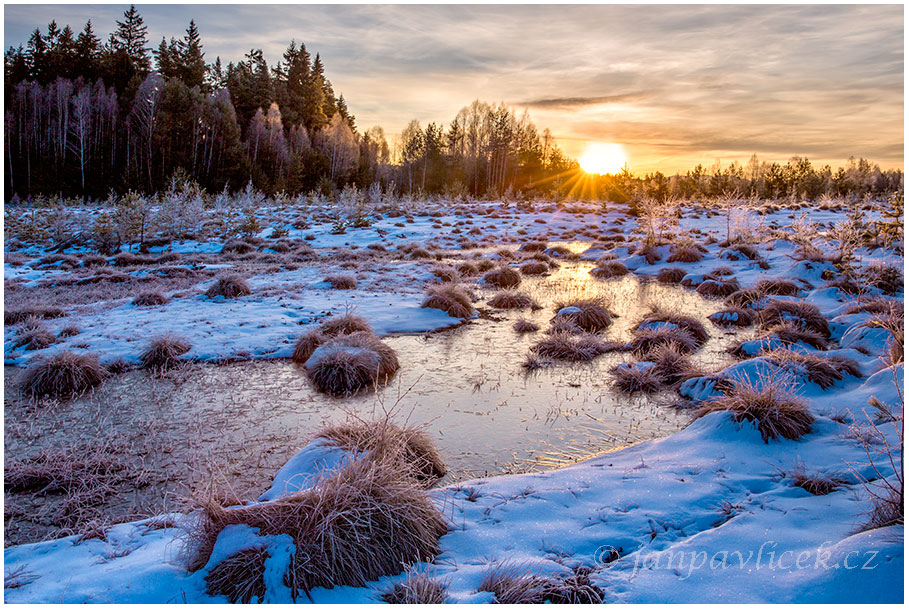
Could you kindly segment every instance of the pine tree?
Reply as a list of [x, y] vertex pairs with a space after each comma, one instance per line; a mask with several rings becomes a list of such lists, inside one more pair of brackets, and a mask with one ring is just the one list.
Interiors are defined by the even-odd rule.
[[100, 40], [95, 36], [92, 25], [91, 20], [89, 20], [76, 39], [75, 44], [75, 70], [77, 75], [81, 76], [88, 82], [94, 82], [100, 74]]
[[183, 40], [176, 43], [179, 51], [179, 76], [188, 87], [198, 87], [202, 90], [205, 86], [206, 66], [204, 59], [200, 34], [193, 20], [191, 20]]
[[146, 46], [147, 42], [147, 26], [144, 25], [144, 21], [134, 5], [131, 5], [129, 10], [124, 12], [124, 21], [116, 21], [117, 29], [114, 35], [115, 44], [124, 50], [134, 65], [137, 72], [143, 78], [150, 71], [151, 63]]

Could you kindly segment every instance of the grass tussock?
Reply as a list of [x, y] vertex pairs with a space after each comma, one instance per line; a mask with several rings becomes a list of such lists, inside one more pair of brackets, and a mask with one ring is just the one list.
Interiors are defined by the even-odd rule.
[[525, 319], [520, 319], [515, 322], [514, 327], [515, 332], [520, 334], [529, 333], [535, 332], [539, 330], [539, 326], [535, 323], [529, 320]]
[[351, 334], [335, 337], [319, 346], [305, 362], [307, 376], [318, 390], [330, 395], [338, 397], [348, 396], [379, 385], [388, 381], [400, 369], [396, 352], [370, 332], [356, 332]]
[[329, 284], [332, 289], [345, 290], [349, 290], [356, 289], [357, 285], [357, 282], [355, 277], [351, 275], [341, 274], [334, 274], [326, 277], [324, 281]]
[[470, 318], [475, 312], [470, 294], [462, 286], [446, 283], [446, 284], [429, 286], [421, 306], [423, 308], [432, 308], [441, 310], [453, 317], [464, 319]]
[[148, 291], [140, 294], [133, 299], [132, 304], [135, 306], [147, 307], [154, 306], [160, 306], [166, 304], [170, 301], [168, 297], [161, 293], [156, 291]]
[[173, 334], [166, 334], [153, 339], [140, 357], [141, 362], [143, 367], [157, 372], [161, 372], [174, 367], [180, 362], [179, 358], [190, 350], [191, 346], [188, 340]]
[[208, 298], [214, 298], [220, 296], [226, 299], [231, 299], [252, 294], [251, 290], [245, 280], [237, 274], [230, 274], [219, 277], [216, 281], [205, 293]]
[[692, 242], [681, 242], [673, 245], [672, 252], [666, 261], [670, 263], [691, 263], [698, 262], [702, 259], [704, 252], [698, 245]]
[[725, 305], [730, 307], [749, 308], [754, 308], [765, 300], [767, 295], [763, 292], [755, 288], [745, 288], [734, 292], [726, 297], [724, 301]]
[[488, 272], [483, 277], [483, 282], [488, 285], [499, 288], [515, 288], [521, 283], [521, 276], [518, 271], [508, 266], [500, 266]]
[[42, 320], [38, 318], [32, 318], [25, 321], [18, 330], [13, 345], [14, 350], [23, 346], [27, 350], [39, 350], [47, 348], [56, 342], [56, 337], [45, 326]]
[[432, 578], [428, 574], [409, 571], [404, 582], [398, 583], [381, 595], [383, 601], [390, 604], [443, 604], [449, 601], [446, 583]]
[[736, 278], [722, 280], [716, 280], [708, 279], [699, 284], [696, 289], [697, 293], [706, 298], [726, 298], [740, 290], [740, 286]]
[[437, 554], [439, 539], [448, 529], [441, 514], [423, 489], [393, 461], [379, 459], [366, 455], [324, 475], [312, 487], [274, 501], [227, 509], [213, 502], [203, 506], [200, 524], [190, 537], [191, 547], [196, 552], [190, 568], [198, 569], [206, 563], [219, 533], [230, 525], [243, 524], [256, 528], [264, 535], [288, 534], [297, 549], [285, 575], [285, 582], [293, 591], [302, 590], [307, 594], [316, 587], [352, 586], [361, 587], [381, 577], [400, 573], [402, 566], [430, 560]]
[[547, 263], [540, 260], [531, 259], [525, 262], [519, 267], [521, 274], [529, 276], [542, 275], [550, 271], [550, 267]]
[[662, 378], [664, 383], [673, 386], [693, 377], [702, 375], [701, 371], [696, 368], [688, 356], [684, 353], [673, 343], [655, 348], [647, 354], [647, 361], [653, 362], [656, 373]]
[[4, 324], [8, 326], [22, 323], [32, 318], [45, 319], [53, 319], [62, 317], [66, 315], [63, 309], [56, 307], [52, 307], [31, 306], [25, 308], [9, 310], [4, 310]]
[[597, 267], [593, 268], [590, 272], [593, 277], [597, 279], [610, 279], [623, 276], [628, 274], [628, 270], [623, 262], [616, 260], [601, 262]]
[[803, 301], [793, 301], [773, 300], [758, 312], [758, 323], [764, 329], [781, 324], [786, 324], [800, 327], [813, 332], [825, 338], [830, 337], [830, 329], [827, 321], [820, 312], [817, 306]]
[[718, 327], [747, 327], [754, 324], [756, 317], [754, 311], [740, 307], [728, 307], [709, 316], [709, 320]]
[[489, 569], [477, 590], [493, 593], [497, 604], [543, 604], [547, 602], [554, 604], [601, 604], [605, 595], [604, 591], [590, 581], [591, 568], [577, 567], [569, 574], [543, 575], [530, 565], [507, 561], [498, 564]]
[[367, 332], [371, 333], [372, 329], [366, 320], [360, 316], [347, 312], [345, 314], [337, 316], [332, 316], [327, 319], [320, 325], [319, 329], [323, 335], [330, 338], [350, 334], [357, 332]]
[[656, 278], [659, 283], [672, 285], [676, 285], [680, 283], [687, 273], [685, 270], [678, 267], [667, 267], [660, 270], [657, 275]]
[[695, 352], [698, 348], [697, 341], [688, 331], [680, 327], [674, 327], [665, 325], [651, 328], [642, 328], [636, 331], [628, 349], [637, 356], [645, 357], [651, 352], [665, 346], [673, 346], [681, 352], [687, 354]]
[[784, 473], [785, 477], [789, 479], [795, 487], [801, 488], [813, 495], [820, 496], [830, 494], [848, 482], [846, 479], [840, 476], [824, 474], [819, 472], [809, 473], [803, 464], [799, 463], [790, 471]]
[[757, 282], [754, 288], [763, 293], [768, 295], [787, 296], [797, 296], [800, 291], [799, 286], [794, 282], [780, 278], [773, 279], [763, 279]]
[[99, 364], [97, 356], [90, 354], [82, 354], [72, 351], [62, 351], [52, 356], [35, 361], [25, 370], [19, 383], [20, 389], [29, 396], [38, 397], [70, 398], [80, 395], [102, 383], [108, 377], [108, 372]]
[[602, 354], [621, 349], [621, 344], [609, 341], [605, 341], [594, 335], [586, 333], [574, 334], [559, 332], [550, 335], [541, 340], [531, 347], [531, 353], [545, 359], [565, 361], [590, 361]]
[[686, 331], [694, 340], [697, 347], [703, 346], [709, 339], [709, 335], [704, 325], [698, 320], [693, 317], [664, 311], [656, 307], [641, 321], [634, 328], [635, 331], [645, 326], [653, 324], [670, 324]]
[[492, 297], [488, 302], [489, 306], [499, 309], [525, 309], [529, 308], [536, 309], [540, 308], [539, 304], [529, 295], [514, 290], [500, 291]]
[[220, 595], [226, 596], [231, 603], [238, 603], [249, 604], [255, 597], [260, 604], [264, 599], [266, 591], [265, 576], [265, 563], [270, 554], [266, 547], [258, 547], [242, 550], [226, 558], [212, 568], [206, 577], [206, 592], [211, 596]]
[[335, 445], [355, 453], [369, 453], [375, 457], [383, 460], [398, 461], [400, 466], [411, 473], [420, 484], [429, 488], [446, 475], [447, 469], [440, 455], [429, 436], [421, 429], [413, 427], [403, 427], [396, 425], [385, 419], [374, 421], [353, 421], [325, 427], [315, 434], [315, 438], [323, 438]]
[[[818, 333], [791, 323], [785, 323], [772, 326], [755, 340], [770, 343], [773, 339], [777, 339], [782, 343], [788, 345], [794, 345], [800, 343], [808, 345], [819, 350], [826, 350], [828, 346], [828, 341]], [[744, 353], [737, 347], [734, 354], [740, 355]]]
[[292, 361], [299, 364], [305, 364], [315, 350], [329, 340], [329, 337], [324, 334], [320, 329], [312, 329], [305, 332], [299, 336], [296, 342], [292, 356]]
[[731, 413], [734, 421], [738, 423], [747, 421], [755, 424], [765, 443], [780, 438], [795, 440], [806, 434], [810, 433], [814, 418], [806, 404], [794, 395], [789, 386], [781, 379], [762, 379], [760, 383], [753, 384], [745, 380], [735, 379], [729, 381], [730, 387], [724, 395], [707, 402], [694, 413], [696, 419], [713, 412], [723, 411]]
[[582, 330], [593, 333], [604, 331], [612, 324], [615, 316], [605, 305], [604, 300], [597, 298], [593, 298], [556, 304], [557, 315], [553, 320], [560, 319], [569, 321]]
[[612, 368], [610, 372], [617, 387], [622, 391], [628, 393], [653, 393], [659, 390], [666, 380], [659, 372], [654, 365], [643, 365], [639, 364], [621, 364]]
[[760, 354], [766, 360], [792, 373], [805, 378], [824, 389], [828, 389], [838, 381], [842, 380], [847, 374], [856, 377], [861, 377], [860, 368], [855, 361], [839, 355], [822, 356], [806, 354], [785, 349], [777, 349]]

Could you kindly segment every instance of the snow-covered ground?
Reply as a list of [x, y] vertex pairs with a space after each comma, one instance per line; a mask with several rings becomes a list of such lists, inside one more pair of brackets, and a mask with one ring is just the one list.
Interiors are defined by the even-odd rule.
[[[877, 477], [859, 438], [870, 438], [872, 427], [901, 451], [899, 428], [868, 405], [873, 397], [902, 418], [903, 366], [884, 363], [891, 336], [880, 328], [867, 327], [871, 314], [845, 312], [857, 298], [824, 283], [837, 272], [832, 263], [798, 260], [795, 243], [781, 239], [758, 240], [755, 261], [713, 241], [698, 263], [668, 263], [672, 245], [657, 247], [661, 259], [652, 265], [633, 251], [637, 221], [614, 208], [602, 215], [593, 210], [525, 212], [493, 206], [495, 217], [450, 215], [383, 218], [369, 227], [332, 235], [331, 222], [309, 222], [305, 229], [289, 228], [289, 239], [304, 239], [321, 254], [317, 262], [247, 277], [253, 294], [229, 301], [202, 296], [211, 279], [176, 291], [168, 305], [138, 308], [125, 299], [73, 307], [65, 317], [45, 321], [55, 335], [67, 325], [76, 323], [82, 332], [36, 352], [14, 347], [16, 327], [5, 327], [5, 363], [24, 366], [35, 355], [65, 348], [89, 349], [107, 359], [136, 360], [146, 338], [169, 329], [188, 337], [193, 347], [186, 357], [211, 361], [243, 353], [253, 357], [287, 357], [302, 326], [353, 304], [380, 334], [434, 330], [459, 322], [438, 311], [418, 308], [434, 262], [400, 257], [382, 258], [383, 271], [370, 278], [369, 264], [355, 272], [365, 278], [357, 290], [332, 290], [321, 280], [331, 272], [332, 249], [380, 244], [392, 251], [405, 242], [449, 250], [444, 262], [454, 264], [465, 258], [456, 228], [476, 228], [477, 256], [499, 258], [495, 250], [540, 235], [551, 241], [594, 242], [581, 247], [581, 259], [595, 261], [609, 250], [638, 276], [654, 276], [664, 267], [682, 267], [692, 288], [718, 266], [729, 266], [742, 288], [773, 277], [797, 280], [802, 292], [779, 299], [804, 300], [817, 306], [830, 325], [833, 348], [822, 352], [800, 343], [791, 348], [807, 353], [844, 356], [857, 362], [862, 377], [848, 375], [825, 389], [796, 374], [790, 379], [815, 418], [810, 433], [796, 440], [763, 440], [752, 422], [735, 423], [727, 412], [707, 414], [676, 434], [596, 457], [577, 465], [545, 472], [474, 480], [429, 491], [450, 524], [434, 564], [417, 566], [446, 584], [454, 601], [489, 602], [493, 595], [476, 590], [492, 564], [512, 560], [540, 573], [563, 573], [581, 565], [593, 568], [590, 581], [604, 590], [606, 602], [900, 602], [903, 598], [903, 526], [858, 532], [873, 504], [863, 480]], [[280, 576], [290, 548], [287, 536], [264, 538], [239, 525], [223, 532], [206, 568], [193, 573], [186, 571], [179, 527], [161, 529], [145, 521], [116, 525], [101, 539], [66, 538], [5, 549], [6, 598], [8, 602], [209, 602], [227, 599], [206, 595], [205, 575], [220, 559], [247, 547], [267, 546], [273, 555], [266, 574], [268, 601], [290, 601], [291, 595]], [[698, 402], [713, 397], [717, 378], [746, 378], [756, 382], [775, 367], [759, 356], [684, 383], [680, 393]], [[15, 251], [27, 261], [5, 265], [5, 279], [17, 279], [19, 291], [48, 284], [73, 272], [34, 264], [46, 252], [35, 244]], [[403, 574], [355, 588], [316, 589], [311, 595], [316, 602], [376, 602]], [[793, 485], [791, 472], [797, 468], [843, 478], [844, 484], [830, 494], [817, 496]], [[675, 233], [694, 230], [723, 239], [726, 228], [720, 218], [687, 211]], [[277, 485], [291, 474], [311, 474], [319, 465], [320, 446], [309, 446], [283, 470]], [[903, 266], [902, 256], [880, 249], [859, 251], [859, 267], [882, 263]], [[170, 251], [216, 257], [217, 245], [203, 241], [173, 243]], [[788, 226], [799, 212], [785, 209], [747, 219], [754, 224]], [[811, 220], [826, 224], [842, 219], [842, 212], [812, 211]], [[596, 238], [615, 233], [627, 235], [629, 244], [611, 248]], [[877, 470], [894, 479], [886, 455], [873, 453]], [[267, 240], [273, 228], [293, 226], [276, 220], [259, 234]], [[827, 241], [819, 235], [815, 245], [829, 252]], [[902, 304], [903, 289], [888, 297]]]

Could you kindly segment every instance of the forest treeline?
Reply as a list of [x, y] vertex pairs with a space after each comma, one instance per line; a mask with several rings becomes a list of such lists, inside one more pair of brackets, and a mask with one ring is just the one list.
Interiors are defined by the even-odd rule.
[[576, 162], [563, 154], [548, 130], [538, 130], [525, 111], [520, 117], [511, 107], [475, 101], [461, 110], [448, 125], [409, 123], [391, 146], [379, 125], [360, 132], [343, 96], [334, 91], [319, 54], [312, 55], [303, 43], [291, 42], [276, 65], [269, 66], [260, 49], [253, 49], [240, 60], [223, 65], [220, 57], [208, 64], [200, 31], [192, 20], [181, 38], [162, 39], [152, 50], [142, 15], [131, 5], [105, 43], [96, 36], [90, 20], [79, 33], [51, 22], [44, 31], [36, 28], [24, 47], [9, 48], [5, 55], [5, 190], [7, 199], [45, 195], [97, 199], [130, 191], [154, 193], [166, 190], [175, 181], [193, 181], [209, 192], [236, 191], [251, 185], [268, 195], [305, 193], [316, 190], [328, 195], [350, 185], [364, 189], [374, 184], [402, 193], [516, 197], [547, 196], [601, 198], [620, 202], [640, 198], [719, 196], [728, 192], [765, 197], [804, 197], [882, 194], [902, 188], [902, 171], [883, 171], [864, 159], [852, 160], [847, 168], [813, 168], [809, 160], [795, 157], [785, 164], [759, 162], [755, 156], [748, 165], [701, 167], [671, 177], [658, 173], [635, 175], [628, 170], [612, 176], [583, 177]]

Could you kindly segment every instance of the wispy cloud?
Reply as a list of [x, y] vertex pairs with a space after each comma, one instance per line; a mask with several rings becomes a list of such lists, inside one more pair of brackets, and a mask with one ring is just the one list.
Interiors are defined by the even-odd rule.
[[[237, 60], [252, 47], [263, 49], [270, 63], [276, 63], [289, 40], [304, 41], [311, 51], [321, 53], [336, 89], [344, 94], [361, 127], [381, 124], [392, 134], [412, 119], [447, 123], [461, 107], [476, 98], [526, 107], [540, 127], [549, 127], [570, 154], [579, 154], [588, 140], [624, 142], [635, 168], [674, 170], [698, 162], [748, 157], [752, 152], [781, 161], [797, 153], [823, 162], [842, 163], [849, 155], [864, 156], [888, 166], [902, 166], [903, 128], [903, 11], [901, 6], [841, 5], [676, 5], [672, 6], [524, 5], [139, 5], [154, 45], [164, 36], [179, 36], [192, 17], [199, 25], [208, 59]], [[31, 29], [53, 19], [79, 28], [90, 17], [100, 35], [106, 37], [126, 5], [6, 5], [5, 12], [6, 45], [24, 43]]]

